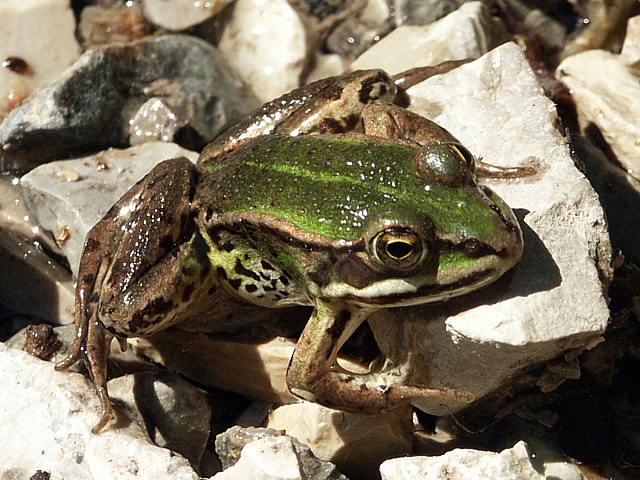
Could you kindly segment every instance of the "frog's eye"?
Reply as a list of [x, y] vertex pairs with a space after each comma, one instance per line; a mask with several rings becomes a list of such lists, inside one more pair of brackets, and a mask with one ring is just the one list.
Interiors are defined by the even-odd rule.
[[460, 160], [466, 164], [470, 171], [475, 172], [475, 159], [471, 152], [462, 145], [460, 144], [449, 143], [447, 145], [450, 150], [456, 155], [457, 155]]
[[466, 184], [474, 179], [475, 175], [475, 160], [473, 156], [465, 147], [458, 143], [434, 143], [425, 145], [415, 154], [413, 162], [415, 170], [426, 184], [441, 184], [453, 187], [457, 187]]
[[371, 250], [375, 259], [383, 265], [389, 268], [400, 270], [407, 270], [411, 269], [420, 263], [427, 253], [427, 249], [422, 239], [414, 232], [406, 228], [400, 227], [392, 227], [384, 230], [375, 235], [371, 241]]

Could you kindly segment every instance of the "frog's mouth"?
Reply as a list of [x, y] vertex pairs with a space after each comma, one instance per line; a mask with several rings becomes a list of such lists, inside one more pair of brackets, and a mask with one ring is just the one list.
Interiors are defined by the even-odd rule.
[[332, 283], [322, 288], [322, 296], [326, 298], [339, 298], [362, 307], [374, 307], [383, 308], [409, 306], [443, 301], [470, 293], [494, 282], [515, 266], [519, 258], [518, 255], [508, 256], [513, 261], [508, 261], [504, 255], [490, 254], [478, 259], [474, 259], [466, 264], [458, 263], [455, 267], [449, 262], [442, 259], [432, 271], [427, 270], [419, 275], [406, 278], [399, 277], [379, 278], [364, 285], [355, 285], [348, 283], [347, 278], [342, 282]]

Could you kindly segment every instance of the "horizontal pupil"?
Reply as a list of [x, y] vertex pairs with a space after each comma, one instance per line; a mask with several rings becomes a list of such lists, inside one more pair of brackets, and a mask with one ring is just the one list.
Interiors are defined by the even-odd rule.
[[404, 258], [412, 253], [413, 249], [412, 245], [408, 243], [400, 241], [395, 241], [387, 244], [386, 249], [388, 254], [392, 257], [396, 259], [400, 259]]

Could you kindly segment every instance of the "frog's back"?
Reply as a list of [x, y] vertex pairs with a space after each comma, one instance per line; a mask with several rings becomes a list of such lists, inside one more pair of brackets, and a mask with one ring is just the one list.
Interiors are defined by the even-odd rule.
[[210, 205], [218, 212], [238, 212], [247, 211], [265, 214], [290, 221], [304, 230], [331, 238], [354, 239], [360, 235], [367, 216], [386, 202], [391, 202], [399, 193], [398, 187], [408, 179], [417, 187], [421, 181], [412, 173], [411, 158], [417, 149], [411, 145], [369, 142], [358, 137], [310, 136], [293, 137], [287, 136], [273, 136], [256, 140], [232, 153], [219, 162], [206, 166]]

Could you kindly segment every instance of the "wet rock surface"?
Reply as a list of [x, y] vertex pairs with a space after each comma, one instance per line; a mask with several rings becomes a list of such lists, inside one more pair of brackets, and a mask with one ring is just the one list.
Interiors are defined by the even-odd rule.
[[[335, 1], [203, 2], [151, 1], [74, 5], [80, 43], [88, 50], [66, 71], [78, 54], [73, 24], [59, 30], [70, 60], [50, 55], [52, 76], [35, 85], [46, 65], [30, 58], [41, 47], [8, 50], [1, 69], [0, 114], [0, 167], [24, 171], [51, 160], [18, 179], [0, 178], [0, 341], [0, 416], [0, 478], [265, 478], [273, 479], [468, 478], [637, 478], [640, 453], [637, 437], [637, 397], [640, 327], [637, 320], [640, 285], [637, 216], [638, 192], [635, 117], [640, 17], [630, 18], [625, 39], [622, 26], [640, 7], [630, 0], [571, 2]], [[128, 339], [131, 349], [119, 355], [113, 342], [109, 385], [118, 416], [99, 436], [90, 433], [100, 407], [80, 364], [72, 372], [54, 372], [52, 363], [66, 354], [75, 334], [71, 324], [52, 330], [43, 324], [15, 333], [30, 323], [68, 324], [73, 321], [73, 281], [86, 233], [118, 197], [159, 161], [182, 154], [194, 162], [203, 145], [258, 104], [309, 80], [355, 68], [383, 68], [391, 72], [452, 59], [478, 59], [409, 90], [410, 108], [442, 125], [485, 162], [502, 166], [534, 166], [536, 176], [514, 180], [480, 179], [512, 206], [524, 231], [525, 254], [517, 268], [492, 288], [444, 304], [378, 311], [339, 360], [344, 369], [361, 372], [381, 352], [374, 365], [400, 379], [434, 387], [452, 387], [475, 395], [472, 405], [429, 400], [376, 417], [348, 414], [295, 399], [285, 384], [287, 366], [308, 311], [273, 313], [240, 309], [219, 325], [195, 320], [147, 339]], [[24, 8], [56, 8], [69, 22], [69, 4], [52, 0], [28, 0]], [[268, 426], [274, 429], [240, 429], [231, 425]], [[507, 42], [514, 33], [525, 50]], [[546, 98], [535, 75], [559, 108]]]

